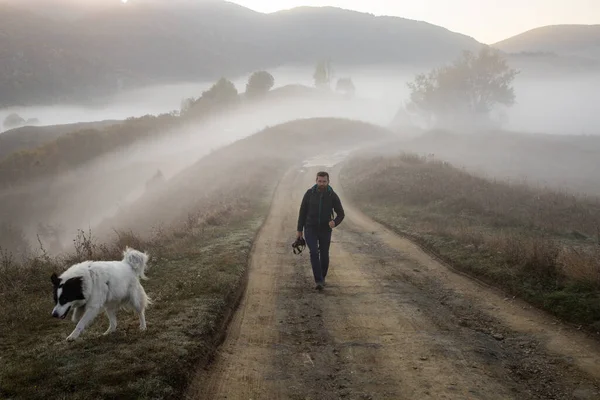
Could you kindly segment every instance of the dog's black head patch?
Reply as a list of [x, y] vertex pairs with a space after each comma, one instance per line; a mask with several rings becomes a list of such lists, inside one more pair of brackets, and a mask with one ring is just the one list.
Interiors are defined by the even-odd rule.
[[60, 277], [59, 279], [55, 273], [51, 276], [51, 280], [53, 284], [53, 290], [54, 300], [55, 304], [63, 305], [71, 302], [77, 300], [83, 300], [86, 298], [83, 294], [82, 277], [77, 277], [71, 278], [62, 283]]

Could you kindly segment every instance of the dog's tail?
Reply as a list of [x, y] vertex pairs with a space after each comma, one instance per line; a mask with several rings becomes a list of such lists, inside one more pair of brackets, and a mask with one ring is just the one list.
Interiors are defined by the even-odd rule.
[[137, 276], [143, 279], [148, 279], [145, 275], [145, 271], [147, 267], [147, 262], [149, 258], [148, 254], [139, 251], [134, 249], [127, 246], [123, 254], [123, 261], [130, 265], [135, 272]]

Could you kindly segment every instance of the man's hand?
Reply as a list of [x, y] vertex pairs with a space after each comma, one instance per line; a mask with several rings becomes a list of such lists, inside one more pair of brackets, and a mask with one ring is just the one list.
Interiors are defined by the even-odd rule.
[[303, 235], [302, 231], [297, 231], [297, 236], [298, 240], [300, 237], [301, 239]]
[[334, 220], [331, 220], [329, 223], [330, 228], [333, 228], [331, 229], [335, 228], [336, 225]]

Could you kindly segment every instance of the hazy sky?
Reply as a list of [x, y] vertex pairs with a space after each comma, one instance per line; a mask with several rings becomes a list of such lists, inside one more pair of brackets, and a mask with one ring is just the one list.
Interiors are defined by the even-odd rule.
[[481, 42], [491, 44], [511, 36], [539, 26], [557, 24], [600, 24], [600, 0], [329, 0], [228, 0], [261, 12], [271, 12], [303, 5], [316, 6], [333, 6], [381, 15], [391, 15], [429, 22], [473, 37]]

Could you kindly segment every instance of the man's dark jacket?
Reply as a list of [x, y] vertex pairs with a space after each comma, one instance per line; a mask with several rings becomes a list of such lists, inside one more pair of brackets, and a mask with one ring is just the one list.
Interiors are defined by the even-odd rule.
[[303, 231], [303, 227], [313, 227], [324, 230], [331, 230], [329, 223], [333, 218], [333, 211], [335, 211], [335, 226], [338, 226], [343, 221], [345, 214], [339, 197], [329, 185], [323, 192], [319, 191], [316, 184], [306, 192], [301, 203], [297, 227], [297, 231]]

